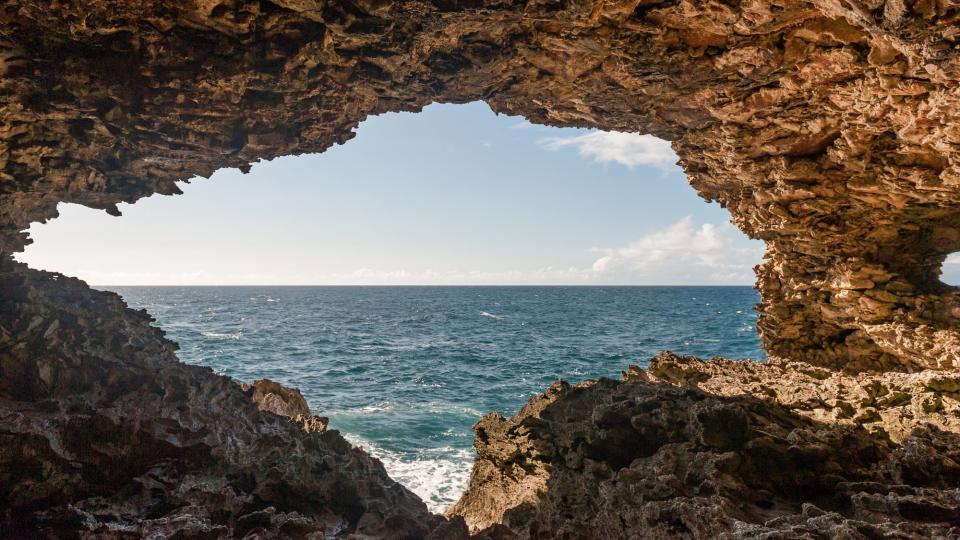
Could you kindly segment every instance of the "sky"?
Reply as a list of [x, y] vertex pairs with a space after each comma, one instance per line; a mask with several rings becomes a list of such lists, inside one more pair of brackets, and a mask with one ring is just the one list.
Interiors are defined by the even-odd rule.
[[615, 284], [630, 285], [753, 285], [753, 266], [761, 262], [763, 243], [750, 240], [729, 223], [728, 211], [700, 199], [688, 184], [668, 143], [651, 136], [535, 126], [521, 118], [494, 114], [484, 103], [430, 106], [420, 113], [385, 114], [361, 123], [353, 140], [320, 154], [280, 158], [255, 164], [246, 176], [233, 168], [181, 184], [184, 196], [151, 196], [132, 205], [120, 205], [122, 218], [76, 205], [60, 205], [60, 218], [29, 229], [34, 242], [18, 259], [32, 266], [82, 278], [94, 285], [585, 285]]

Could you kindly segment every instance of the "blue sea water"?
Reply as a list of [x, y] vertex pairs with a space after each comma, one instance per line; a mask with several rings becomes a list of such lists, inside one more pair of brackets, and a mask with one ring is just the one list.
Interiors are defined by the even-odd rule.
[[331, 427], [382, 460], [389, 473], [423, 498], [436, 511], [454, 503], [466, 485], [473, 458], [471, 425], [487, 412], [498, 411], [510, 417], [531, 397], [559, 378], [572, 382], [604, 376], [615, 377], [629, 364], [643, 365], [661, 350], [704, 356], [763, 359], [755, 326], [758, 295], [751, 287], [108, 287], [120, 293], [132, 307], [147, 309], [181, 348], [180, 358], [244, 381], [266, 378], [301, 389], [315, 414], [331, 417]]

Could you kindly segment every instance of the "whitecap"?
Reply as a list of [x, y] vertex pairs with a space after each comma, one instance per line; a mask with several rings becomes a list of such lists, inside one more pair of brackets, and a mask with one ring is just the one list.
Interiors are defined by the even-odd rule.
[[390, 401], [386, 401], [368, 405], [363, 406], [353, 409], [349, 409], [353, 412], [363, 413], [378, 412], [382, 412], [391, 410], [395, 407]]
[[484, 311], [481, 311], [480, 314], [482, 316], [492, 318], [496, 320], [502, 320], [506, 318], [505, 316], [495, 314]]
[[439, 414], [450, 413], [459, 414], [476, 418], [483, 416], [482, 412], [474, 408], [442, 401], [410, 402], [380, 401], [376, 403], [342, 409], [327, 410], [325, 414], [335, 417], [339, 415], [349, 415], [370, 413], [415, 411], [426, 414]]
[[223, 339], [238, 340], [242, 338], [243, 333], [244, 332], [240, 331], [235, 333], [228, 333], [206, 332], [202, 332], [202, 335], [206, 337], [218, 339]]
[[456, 502], [465, 490], [468, 482], [474, 459], [473, 449], [463, 448], [444, 447], [420, 450], [416, 452], [399, 452], [382, 448], [356, 435], [343, 434], [348, 441], [381, 460], [389, 475], [420, 497], [432, 512], [441, 512]]

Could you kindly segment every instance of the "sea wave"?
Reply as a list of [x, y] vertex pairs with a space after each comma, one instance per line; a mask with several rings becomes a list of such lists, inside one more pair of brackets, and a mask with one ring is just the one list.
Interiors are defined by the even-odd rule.
[[202, 332], [202, 335], [210, 338], [221, 339], [238, 340], [242, 338], [244, 332], [240, 331], [235, 333], [228, 333], [206, 332]]
[[503, 320], [507, 317], [500, 315], [495, 314], [485, 311], [481, 311], [480, 314], [481, 316], [486, 317], [492, 318], [496, 320]]
[[356, 435], [343, 434], [348, 441], [381, 460], [389, 475], [421, 498], [432, 512], [441, 512], [456, 502], [466, 488], [475, 456], [471, 449], [444, 447], [427, 449], [406, 453], [384, 449]]
[[383, 401], [370, 404], [340, 409], [325, 409], [324, 414], [335, 418], [339, 416], [353, 416], [359, 414], [390, 412], [403, 412], [414, 411], [420, 414], [429, 415], [448, 413], [455, 413], [479, 419], [484, 414], [478, 409], [444, 401], [420, 401], [414, 402]]

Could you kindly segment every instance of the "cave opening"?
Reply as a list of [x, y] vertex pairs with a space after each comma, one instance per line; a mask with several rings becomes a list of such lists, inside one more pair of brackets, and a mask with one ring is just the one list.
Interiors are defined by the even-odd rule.
[[433, 105], [422, 112], [375, 116], [361, 125], [354, 140], [320, 154], [281, 158], [254, 165], [248, 174], [228, 169], [181, 185], [182, 197], [152, 197], [121, 208], [122, 220], [76, 205], [60, 205], [60, 218], [30, 231], [35, 241], [19, 259], [32, 265], [81, 277], [98, 288], [119, 292], [132, 307], [146, 309], [180, 346], [179, 358], [245, 382], [267, 378], [301, 390], [314, 412], [331, 418], [331, 426], [384, 461], [389, 472], [438, 510], [454, 502], [466, 484], [472, 461], [472, 424], [490, 410], [512, 415], [528, 398], [559, 378], [573, 381], [616, 375], [628, 364], [642, 364], [659, 351], [763, 359], [755, 327], [753, 270], [764, 249], [730, 224], [727, 210], [703, 202], [688, 185], [667, 142], [649, 136], [536, 126], [518, 117], [495, 116], [484, 103], [465, 105]]
[[[17, 0], [6, 6], [0, 52], [0, 179], [0, 409], [5, 420], [0, 431], [0, 528], [13, 536], [349, 536], [379, 538], [555, 537], [587, 530], [613, 537], [843, 535], [855, 531], [944, 538], [956, 532], [960, 307], [939, 278], [946, 255], [960, 249], [960, 131], [955, 8], [931, 2], [524, 2], [381, 1], [46, 2]], [[159, 325], [180, 343], [184, 359], [233, 374], [252, 366], [306, 390], [318, 413], [334, 416], [334, 426], [388, 444], [415, 444], [419, 457], [393, 465], [444, 479], [457, 476], [427, 452], [460, 448], [450, 415], [512, 409], [554, 373], [574, 380], [618, 370], [657, 349], [743, 357], [729, 348], [754, 347], [750, 309], [736, 306], [742, 287], [624, 287], [660, 260], [662, 277], [750, 275], [724, 256], [735, 250], [717, 219], [634, 223], [669, 208], [663, 197], [646, 197], [588, 174], [590, 195], [564, 175], [596, 161], [618, 171], [619, 148], [637, 139], [586, 132], [550, 135], [526, 148], [552, 157], [549, 170], [517, 141], [474, 138], [468, 160], [447, 146], [428, 151], [410, 131], [398, 133], [377, 152], [354, 155], [360, 140], [324, 156], [389, 169], [385, 182], [336, 184], [370, 188], [357, 199], [299, 188], [281, 195], [279, 170], [258, 164], [245, 206], [224, 195], [205, 201], [203, 219], [175, 214], [137, 226], [137, 198], [177, 192], [180, 179], [281, 156], [320, 152], [351, 139], [351, 130], [370, 115], [475, 100], [538, 124], [649, 133], [670, 140], [699, 196], [726, 205], [740, 230], [767, 243], [756, 281], [761, 299], [756, 323], [769, 363], [670, 357], [583, 389], [557, 385], [510, 421], [489, 414], [474, 441], [506, 450], [478, 457], [496, 479], [469, 482], [474, 497], [447, 522], [391, 478], [380, 464], [316, 421], [275, 413], [233, 380], [181, 362]], [[130, 214], [111, 234], [128, 234], [130, 248], [118, 256], [101, 249], [107, 267], [76, 267], [49, 254], [93, 253], [110, 235], [86, 233], [70, 206], [21, 260], [115, 286], [126, 271], [128, 302], [156, 313], [160, 322], [79, 280], [14, 262], [31, 224], [55, 218], [60, 202]], [[434, 196], [448, 186], [423, 171], [399, 179], [402, 162], [424, 167], [451, 158], [464, 207]], [[415, 277], [459, 284], [505, 273], [523, 287], [400, 287]], [[469, 177], [495, 164], [498, 144], [518, 153], [505, 174]], [[560, 270], [596, 285], [538, 287]], [[336, 275], [392, 287], [322, 287]], [[304, 156], [275, 161], [308, 168], [311, 179], [329, 170]], [[57, 227], [74, 227], [77, 236], [50, 250]], [[223, 170], [218, 181], [244, 193], [244, 178]], [[623, 237], [600, 236], [598, 225], [616, 224]], [[411, 250], [405, 238], [434, 250]]]

